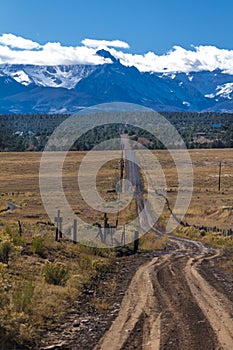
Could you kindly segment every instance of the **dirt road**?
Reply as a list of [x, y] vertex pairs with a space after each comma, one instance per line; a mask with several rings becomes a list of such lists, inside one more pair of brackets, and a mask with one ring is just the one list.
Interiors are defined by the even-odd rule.
[[204, 259], [213, 259], [220, 254], [219, 251], [207, 248], [201, 243], [171, 237], [177, 244], [177, 250], [154, 258], [148, 263], [140, 268], [136, 273], [123, 299], [119, 313], [109, 329], [95, 347], [95, 350], [111, 350], [133, 349], [154, 350], [158, 349], [181, 350], [203, 350], [220, 349], [229, 350], [233, 349], [233, 304], [224, 294], [217, 291], [202, 275], [202, 269], [201, 265]]
[[[38, 348], [42, 350], [130, 350], [134, 349], [145, 350], [233, 350], [233, 278], [219, 268], [219, 264], [222, 260], [222, 252], [205, 246], [201, 243], [170, 236], [167, 245], [167, 251], [156, 251], [152, 253], [141, 253], [123, 258], [117, 258], [113, 270], [102, 276], [99, 284], [90, 286], [90, 293], [84, 293], [77, 302], [77, 308], [63, 320], [64, 322], [53, 330], [46, 334]], [[95, 307], [94, 298], [101, 298], [110, 305], [107, 312], [98, 312]], [[107, 285], [113, 286], [115, 283], [116, 287], [112, 292], [107, 287], [106, 291], [102, 288]]]
[[[200, 243], [170, 236], [170, 240], [177, 249], [169, 251], [154, 258], [148, 263], [139, 268], [133, 278], [121, 304], [118, 315], [109, 329], [95, 347], [94, 350], [116, 350], [131, 349], [154, 350], [160, 349], [179, 350], [209, 350], [214, 349], [233, 350], [233, 304], [225, 295], [215, 288], [216, 283], [208, 283], [202, 271], [202, 262], [213, 259], [220, 255], [220, 251], [207, 247]], [[127, 156], [126, 171], [128, 180], [142, 190], [143, 186], [140, 173], [137, 167], [137, 159], [131, 162], [131, 158], [136, 157], [131, 149], [127, 139], [124, 139], [124, 148]], [[146, 214], [143, 221], [147, 220]], [[136, 165], [132, 165], [134, 161]]]
[[[232, 279], [228, 282], [227, 289], [222, 282], [225, 277], [220, 274], [220, 278], [213, 273], [214, 269], [209, 267], [208, 262], [215, 266], [215, 262], [222, 253], [218, 250], [208, 247], [201, 243], [173, 236], [169, 236], [167, 251], [150, 253], [146, 258], [146, 263], [135, 266], [136, 261], [128, 261], [128, 270], [120, 269], [116, 275], [116, 281], [121, 277], [117, 284], [115, 295], [112, 297], [113, 313], [102, 318], [93, 316], [89, 310], [84, 313], [91, 315], [89, 319], [80, 322], [80, 326], [75, 333], [71, 332], [70, 340], [63, 341], [65, 337], [60, 337], [60, 343], [41, 349], [94, 350], [193, 350], [233, 350], [233, 312]], [[133, 187], [141, 227], [147, 227], [150, 216], [150, 211], [142, 211], [146, 202], [143, 196], [143, 183], [135, 154], [131, 149], [127, 139], [122, 140], [126, 157], [126, 174]], [[135, 255], [135, 260], [143, 259], [143, 255]], [[134, 268], [134, 272], [126, 284], [126, 280]], [[123, 287], [125, 282], [125, 287], [120, 294], [118, 289]], [[123, 296], [119, 303], [119, 294]], [[88, 321], [87, 325], [83, 326], [84, 321]], [[114, 305], [120, 305], [117, 310]], [[157, 235], [161, 234], [156, 231]]]

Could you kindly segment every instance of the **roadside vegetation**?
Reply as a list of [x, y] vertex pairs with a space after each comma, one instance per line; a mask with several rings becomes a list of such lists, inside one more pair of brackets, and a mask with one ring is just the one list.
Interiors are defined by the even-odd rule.
[[233, 249], [233, 236], [224, 236], [223, 233], [219, 232], [214, 232], [208, 231], [208, 232], [203, 229], [199, 229], [194, 227], [195, 226], [191, 226], [189, 227], [179, 227], [174, 233], [175, 235], [193, 240], [197, 240], [207, 244], [215, 248], [223, 249], [228, 248], [229, 248]]
[[141, 252], [150, 252], [155, 251], [162, 250], [166, 249], [166, 244], [167, 246], [168, 239], [167, 235], [165, 235], [161, 237], [155, 236], [157, 235], [153, 232], [148, 232], [140, 238], [139, 243], [139, 248]]
[[[89, 247], [74, 243], [65, 238], [57, 242], [54, 239], [54, 228], [47, 229], [41, 228], [41, 236], [38, 235], [39, 229], [33, 225], [27, 225], [27, 231], [19, 237], [18, 226], [12, 223], [10, 226], [6, 226], [0, 229], [0, 340], [0, 347], [4, 350], [23, 347], [23, 349], [32, 348], [39, 343], [40, 337], [49, 330], [55, 330], [58, 324], [63, 321], [64, 317], [79, 307], [78, 299], [85, 293], [93, 293], [92, 304], [98, 312], [104, 313], [109, 310], [108, 298], [99, 299], [93, 291], [98, 284], [98, 280], [102, 274], [108, 273], [115, 265], [115, 258], [120, 255], [129, 255], [133, 253], [133, 242], [127, 247], [114, 249]], [[139, 253], [163, 250], [167, 242], [167, 237], [157, 238], [154, 233], [148, 233], [139, 239]], [[107, 284], [111, 287], [111, 293], [114, 292], [114, 279]], [[100, 288], [106, 288], [105, 284], [101, 287], [100, 281]]]
[[[34, 226], [20, 238], [16, 224], [0, 229], [0, 349], [12, 349], [17, 345], [25, 349], [34, 346], [45, 331], [54, 327], [62, 321], [63, 317], [73, 309], [78, 307], [77, 299], [85, 288], [89, 288], [94, 278], [98, 278], [98, 275], [112, 264], [115, 254], [113, 250], [107, 249], [96, 249], [73, 243], [65, 239], [60, 242], [55, 242], [53, 229], [42, 237], [36, 235]], [[104, 308], [105, 306], [97, 305]]]

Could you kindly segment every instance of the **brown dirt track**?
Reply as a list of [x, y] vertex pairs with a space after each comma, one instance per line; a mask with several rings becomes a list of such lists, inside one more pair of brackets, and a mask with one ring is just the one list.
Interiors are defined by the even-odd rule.
[[[66, 320], [63, 325], [44, 339], [44, 345], [39, 349], [90, 350], [137, 350], [231, 350], [233, 346], [233, 314], [232, 291], [232, 279], [217, 268], [216, 262], [221, 259], [222, 252], [205, 246], [201, 243], [171, 236], [167, 246], [169, 250], [165, 252], [144, 253], [126, 258], [118, 258], [114, 269], [106, 275], [102, 276], [102, 282], [109, 284], [114, 279], [117, 288], [113, 294], [105, 293], [101, 296], [111, 304], [107, 313], [99, 313], [94, 309], [90, 307], [93, 295], [85, 295], [80, 298], [77, 311]], [[95, 286], [98, 295], [99, 287]], [[78, 325], [74, 327], [74, 319]]]
[[137, 349], [154, 350], [158, 349], [181, 350], [191, 349], [198, 350], [224, 349], [229, 350], [233, 348], [233, 306], [228, 297], [217, 291], [212, 285], [220, 282], [215, 281], [211, 284], [202, 277], [202, 269], [201, 264], [204, 259], [212, 259], [220, 254], [219, 252], [208, 248], [199, 243], [180, 239], [176, 241], [179, 246], [178, 251], [153, 258], [150, 262], [140, 268], [134, 276], [122, 302], [118, 316], [94, 349], [99, 350], [108, 350]]

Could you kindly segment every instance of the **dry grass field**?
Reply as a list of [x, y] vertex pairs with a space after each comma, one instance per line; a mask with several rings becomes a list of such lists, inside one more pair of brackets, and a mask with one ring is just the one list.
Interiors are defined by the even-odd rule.
[[[40, 194], [39, 181], [39, 169], [41, 157], [41, 153], [24, 152], [26, 153], [0, 153], [0, 160], [1, 164], [0, 171], [0, 210], [7, 208], [7, 200], [15, 203], [22, 208], [12, 212], [4, 212], [0, 213], [0, 225], [10, 224], [19, 220], [25, 225], [30, 224], [35, 224], [39, 221], [46, 222], [50, 220], [45, 211]], [[66, 198], [74, 212], [82, 219], [92, 225], [96, 222], [103, 224], [103, 212], [95, 210], [85, 203], [80, 193], [78, 183], [78, 169], [83, 158], [86, 152], [70, 152], [66, 158], [63, 167], [63, 187]], [[118, 197], [115, 190], [115, 186], [119, 179], [119, 159], [113, 159], [102, 166], [98, 172], [97, 177], [97, 189], [102, 197], [107, 201], [114, 200]], [[119, 223], [124, 224], [127, 216], [130, 220], [133, 205], [133, 202], [126, 210], [120, 214]], [[116, 214], [109, 214], [109, 223], [113, 225], [116, 219]], [[98, 160], [98, 152], [96, 152], [96, 157], [91, 158], [94, 168]], [[62, 203], [56, 203], [57, 209], [62, 208]], [[89, 164], [90, 173], [93, 165]], [[87, 173], [87, 184], [89, 180]]]
[[[194, 181], [192, 200], [185, 218], [189, 224], [216, 226], [222, 228], [233, 228], [233, 149], [204, 149], [202, 150], [191, 150], [190, 155], [193, 163]], [[40, 195], [39, 184], [39, 166], [41, 157], [41, 153], [29, 153], [0, 153], [0, 210], [7, 207], [6, 201], [9, 200], [21, 206], [21, 208], [13, 212], [5, 213], [0, 213], [0, 223], [3, 224], [17, 221], [19, 219], [25, 224], [34, 224], [38, 221], [47, 221], [49, 220], [43, 206]], [[97, 221], [100, 222], [103, 218], [103, 214], [97, 210], [94, 210], [83, 201], [78, 189], [77, 176], [79, 166], [86, 152], [70, 152], [66, 158], [63, 170], [63, 184], [65, 193], [68, 201], [74, 211], [82, 218], [91, 224]], [[112, 160], [104, 165], [98, 173], [97, 180], [97, 188], [103, 198], [107, 200], [115, 200], [117, 195], [114, 190], [119, 177], [119, 160]], [[154, 153], [161, 165], [166, 177], [167, 196], [172, 206], [177, 198], [177, 172], [172, 160], [167, 151], [155, 151]], [[120, 216], [121, 225], [125, 222], [126, 217], [130, 218], [133, 207], [127, 207], [127, 213], [122, 212]], [[218, 181], [219, 161], [222, 161], [222, 171], [221, 192], [218, 191]], [[114, 223], [115, 215], [110, 215], [110, 223]], [[177, 151], [182, 156], [182, 151]]]
[[[199, 150], [195, 149], [189, 151], [193, 166], [194, 181], [192, 199], [189, 208], [185, 217], [185, 220], [190, 224], [210, 226], [211, 227], [215, 226], [226, 229], [233, 228], [233, 149], [205, 149]], [[162, 165], [167, 181], [167, 196], [171, 203], [174, 203], [177, 195], [177, 174], [171, 159], [166, 151], [158, 151], [155, 152], [158, 159]], [[220, 160], [222, 163], [221, 190], [218, 192], [218, 184], [219, 164]], [[182, 151], [180, 151], [181, 157], [182, 155]]]

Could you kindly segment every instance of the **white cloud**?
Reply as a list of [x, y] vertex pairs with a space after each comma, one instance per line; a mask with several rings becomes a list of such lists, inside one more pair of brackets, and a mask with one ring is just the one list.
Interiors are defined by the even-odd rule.
[[163, 55], [157, 55], [153, 52], [148, 52], [143, 55], [138, 55], [126, 53], [113, 49], [109, 49], [112, 55], [120, 59], [121, 63], [130, 66], [135, 66], [140, 72], [175, 72], [179, 71], [188, 73], [194, 71], [208, 70], [212, 71], [218, 68], [230, 74], [233, 74], [233, 50], [229, 50], [219, 49], [214, 46], [198, 46], [191, 49], [187, 50], [179, 46], [174, 46], [172, 50]]
[[200, 46], [194, 47], [191, 51], [178, 46], [174, 46], [172, 50], [166, 54], [159, 56], [152, 52], [149, 52], [144, 55], [137, 55], [120, 52], [112, 49], [108, 50], [115, 56], [120, 59], [121, 63], [130, 66], [136, 66], [140, 71], [147, 72], [161, 72], [165, 71], [170, 72], [175, 72], [179, 71], [183, 72], [187, 72], [204, 70], [208, 70], [212, 71], [218, 68], [228, 73], [233, 74], [233, 50], [229, 50], [219, 49], [213, 46]]
[[188, 50], [178, 46], [174, 46], [172, 50], [163, 55], [158, 55], [153, 52], [148, 52], [143, 55], [124, 52], [120, 49], [130, 48], [126, 42], [118, 40], [109, 41], [103, 40], [84, 39], [81, 46], [63, 46], [58, 42], [49, 42], [44, 45], [10, 34], [3, 34], [0, 38], [0, 63], [29, 64], [41, 65], [78, 64], [92, 64], [94, 65], [106, 63], [110, 63], [110, 60], [96, 55], [97, 49], [104, 48], [109, 50], [112, 55], [119, 59], [121, 63], [127, 66], [135, 66], [140, 72], [174, 72], [178, 71], [187, 72], [205, 70], [213, 70], [218, 68], [228, 73], [233, 74], [233, 50], [219, 49], [213, 46], [201, 46], [193, 47]]
[[82, 42], [83, 45], [89, 47], [93, 48], [106, 47], [113, 47], [120, 48], [129, 49], [129, 44], [125, 42], [118, 40], [114, 40], [110, 41], [104, 40], [86, 39], [85, 38]]
[[110, 62], [110, 60], [96, 55], [96, 49], [85, 47], [86, 46], [72, 47], [63, 46], [58, 42], [49, 42], [44, 45], [40, 46], [40, 50], [34, 50], [28, 49], [20, 50], [16, 50], [9, 46], [4, 46], [0, 45], [0, 64], [6, 64], [4, 63], [15, 64], [24, 64], [47, 65], [57, 65], [62, 64], [66, 65], [73, 64], [92, 64], [96, 65]]
[[23, 37], [12, 35], [14, 34], [2, 34], [4, 35], [0, 36], [0, 44], [14, 48], [23, 49], [29, 49], [27, 50], [36, 49], [40, 49], [41, 47], [41, 45], [28, 39], [24, 39]]

